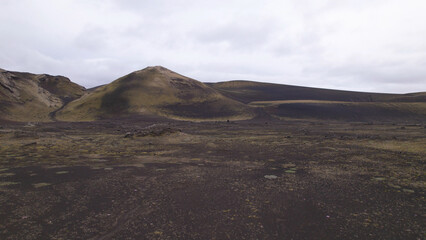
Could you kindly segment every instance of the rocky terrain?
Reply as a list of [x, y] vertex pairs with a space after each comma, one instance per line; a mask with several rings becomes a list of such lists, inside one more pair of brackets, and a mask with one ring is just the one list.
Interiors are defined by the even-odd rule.
[[421, 239], [425, 238], [425, 193], [426, 125], [383, 124], [307, 121], [277, 121], [200, 122], [176, 121], [154, 117], [135, 117], [131, 118], [78, 123], [61, 122], [43, 123], [33, 126], [20, 123], [3, 123], [0, 134], [0, 239]]

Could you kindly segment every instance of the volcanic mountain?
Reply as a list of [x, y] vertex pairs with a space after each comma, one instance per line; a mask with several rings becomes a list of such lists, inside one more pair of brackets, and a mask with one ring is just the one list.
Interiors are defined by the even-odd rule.
[[53, 76], [45, 74], [33, 74], [29, 73], [13, 72], [0, 69], [0, 118], [15, 121], [49, 121], [53, 113], [61, 108], [65, 104], [83, 95], [85, 88], [78, 85], [72, 82], [67, 78], [62, 76]]
[[158, 115], [176, 119], [206, 120], [225, 119], [247, 119], [253, 117], [253, 113], [252, 109], [244, 104], [226, 97], [214, 89], [196, 80], [186, 77], [160, 66], [156, 66], [133, 72], [112, 82], [112, 83], [99, 87], [80, 98], [70, 103], [58, 112], [56, 116], [58, 120], [74, 121], [83, 121], [125, 116], [135, 114], [143, 114]]

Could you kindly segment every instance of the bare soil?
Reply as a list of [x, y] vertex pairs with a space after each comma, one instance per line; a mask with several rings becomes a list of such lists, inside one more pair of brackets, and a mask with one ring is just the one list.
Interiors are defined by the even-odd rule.
[[38, 124], [4, 122], [0, 123], [0, 239], [314, 239], [425, 239], [426, 129], [423, 124], [359, 123], [315, 121], [290, 121], [258, 120], [234, 122], [209, 122], [199, 123], [166, 120], [159, 118], [131, 118], [78, 123], [59, 122]]

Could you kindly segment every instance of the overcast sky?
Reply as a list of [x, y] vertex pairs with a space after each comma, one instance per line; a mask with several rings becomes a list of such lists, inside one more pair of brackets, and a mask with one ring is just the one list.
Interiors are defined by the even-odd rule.
[[0, 68], [11, 70], [67, 76], [73, 81], [87, 87], [108, 83], [119, 77], [147, 66], [160, 65], [182, 74], [204, 82], [212, 82], [241, 79], [316, 87], [379, 92], [411, 92], [426, 91], [426, 0], [276, 0], [266, 1], [240, 0], [212, 1], [188, 0], [1, 0], [0, 29]]

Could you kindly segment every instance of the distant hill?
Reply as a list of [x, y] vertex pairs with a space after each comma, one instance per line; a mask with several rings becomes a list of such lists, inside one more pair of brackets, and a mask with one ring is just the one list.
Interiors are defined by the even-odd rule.
[[94, 89], [79, 99], [72, 102], [63, 109], [57, 113], [57, 118], [61, 120], [80, 121], [116, 117], [134, 114], [150, 114], [163, 116], [171, 118], [180, 119], [202, 120], [209, 119], [247, 119], [253, 117], [251, 108], [240, 102], [227, 98], [214, 89], [196, 80], [186, 77], [160, 66], [149, 67], [139, 71], [136, 71], [118, 79], [111, 83]]
[[405, 94], [392, 94], [359, 92], [302, 87], [296, 86], [246, 81], [228, 81], [230, 82], [211, 83], [207, 84], [229, 98], [230, 98], [263, 110], [264, 114], [281, 119], [300, 119], [323, 120], [354, 121], [368, 122], [372, 121], [389, 122], [399, 121], [420, 122], [426, 122], [426, 93], [424, 92]]
[[426, 102], [426, 93], [396, 94], [372, 93], [336, 90], [316, 88], [277, 84], [248, 81], [233, 81], [214, 83], [208, 83], [208, 85], [217, 90], [226, 96], [244, 103], [248, 103], [256, 101], [298, 100], [311, 100], [334, 101], [361, 102], [420, 102]]
[[49, 121], [52, 117], [52, 113], [59, 109], [65, 104], [83, 95], [86, 89], [72, 82], [67, 78], [62, 76], [53, 76], [45, 74], [36, 74], [7, 71], [0, 68], [0, 118], [7, 120], [18, 121]]

